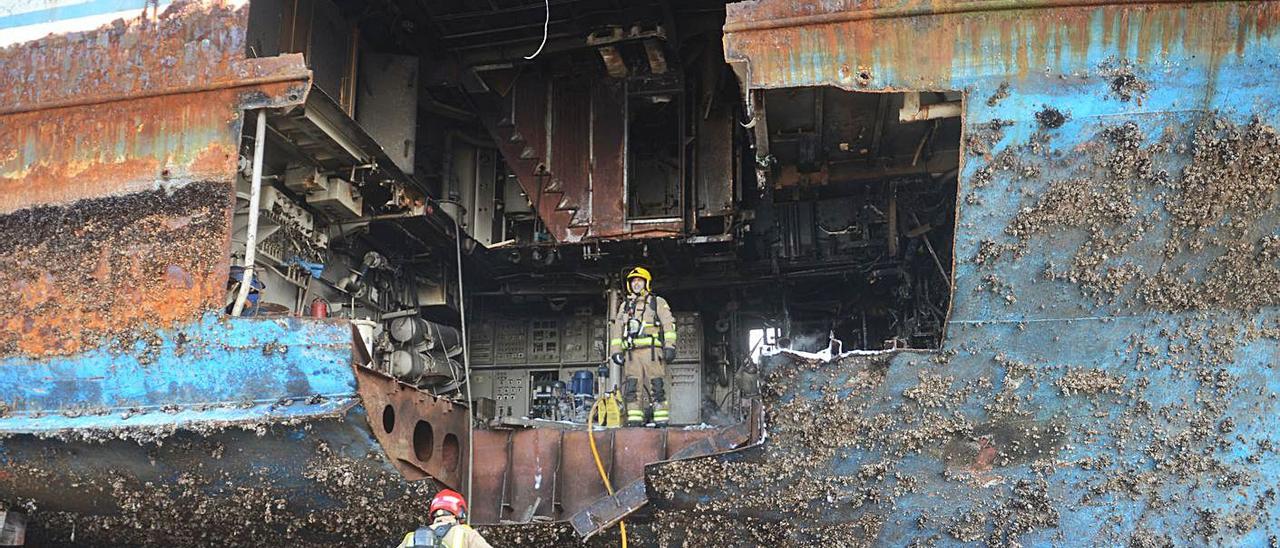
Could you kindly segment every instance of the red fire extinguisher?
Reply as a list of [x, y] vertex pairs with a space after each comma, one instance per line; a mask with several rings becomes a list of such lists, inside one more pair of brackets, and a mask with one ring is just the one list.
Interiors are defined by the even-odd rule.
[[310, 316], [317, 318], [327, 318], [329, 314], [329, 304], [324, 298], [314, 298], [310, 305]]

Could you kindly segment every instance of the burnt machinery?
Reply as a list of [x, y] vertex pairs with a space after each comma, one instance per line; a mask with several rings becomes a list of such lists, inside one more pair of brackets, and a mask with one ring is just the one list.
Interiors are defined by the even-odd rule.
[[462, 377], [462, 367], [457, 359], [462, 352], [461, 337], [458, 329], [425, 320], [416, 316], [401, 316], [390, 320], [385, 325], [386, 340], [381, 343], [386, 370], [392, 375], [406, 382], [444, 392], [457, 385]]

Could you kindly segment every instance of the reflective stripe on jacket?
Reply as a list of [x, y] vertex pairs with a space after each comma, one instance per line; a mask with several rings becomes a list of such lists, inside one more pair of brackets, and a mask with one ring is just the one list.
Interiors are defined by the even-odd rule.
[[[630, 296], [621, 303], [615, 315], [610, 337], [610, 355], [620, 352], [628, 348], [674, 347], [677, 339], [677, 329], [670, 306], [664, 298], [648, 294], [637, 296]], [[632, 318], [641, 322], [641, 333], [630, 340], [631, 345], [627, 344], [627, 324]]]

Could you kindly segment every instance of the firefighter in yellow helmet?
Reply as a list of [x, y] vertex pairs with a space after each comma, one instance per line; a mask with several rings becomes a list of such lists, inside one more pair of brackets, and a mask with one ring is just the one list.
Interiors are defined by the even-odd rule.
[[627, 296], [620, 304], [611, 329], [610, 359], [623, 368], [622, 388], [627, 426], [642, 426], [651, 420], [655, 426], [663, 427], [669, 423], [669, 407], [666, 389], [666, 365], [676, 359], [676, 327], [670, 307], [666, 300], [653, 294], [650, 289], [652, 277], [646, 268], [635, 267], [626, 276]]

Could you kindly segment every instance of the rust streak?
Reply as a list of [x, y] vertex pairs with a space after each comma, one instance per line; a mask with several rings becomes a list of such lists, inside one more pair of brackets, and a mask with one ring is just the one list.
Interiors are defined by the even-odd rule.
[[245, 35], [248, 18], [248, 4], [234, 9], [222, 0], [182, 0], [174, 3], [154, 19], [144, 14], [130, 20], [118, 20], [93, 31], [55, 35], [0, 50], [0, 64], [8, 81], [23, 84], [0, 89], [0, 104], [5, 111], [47, 108], [68, 102], [78, 102], [107, 97], [130, 97], [180, 91], [219, 82], [225, 84], [269, 76], [255, 71], [258, 63], [245, 61]]
[[0, 89], [0, 196], [0, 285], [12, 290], [0, 293], [0, 356], [18, 353], [34, 356], [70, 354], [104, 346], [127, 351], [159, 330], [222, 308], [227, 276], [233, 196], [243, 109], [301, 103], [309, 89], [310, 75], [298, 54], [266, 59], [244, 59], [248, 6], [233, 8], [221, 0], [177, 1], [158, 17], [117, 21], [93, 31], [52, 36], [0, 50], [0, 75], [20, 85]]
[[81, 199], [145, 190], [159, 184], [203, 180], [231, 180], [235, 173], [241, 96], [240, 90], [230, 89], [195, 94], [155, 97], [89, 107], [76, 107], [21, 113], [0, 117], [8, 131], [0, 133], [0, 214], [40, 204], [65, 203]]
[[[1092, 55], [1146, 56], [1180, 50], [1198, 53], [1213, 66], [1232, 52], [1240, 53], [1240, 40], [1213, 40], [1214, 33], [1239, 21], [1259, 21], [1231, 33], [1252, 32], [1255, 40], [1275, 33], [1280, 3], [1106, 2], [1046, 0], [1013, 2], [936, 2], [919, 5], [898, 3], [747, 2], [729, 5], [725, 39], [726, 58], [733, 62], [749, 62], [750, 88], [773, 88], [800, 85], [830, 85], [862, 91], [941, 90], [952, 88], [954, 75], [996, 71], [1022, 79], [1047, 68], [1084, 64]], [[853, 81], [851, 66], [875, 75], [871, 81]], [[821, 44], [843, 44], [837, 51], [823, 48]], [[788, 56], [807, 60], [802, 63], [789, 63]], [[822, 39], [805, 39], [816, 34]]]

